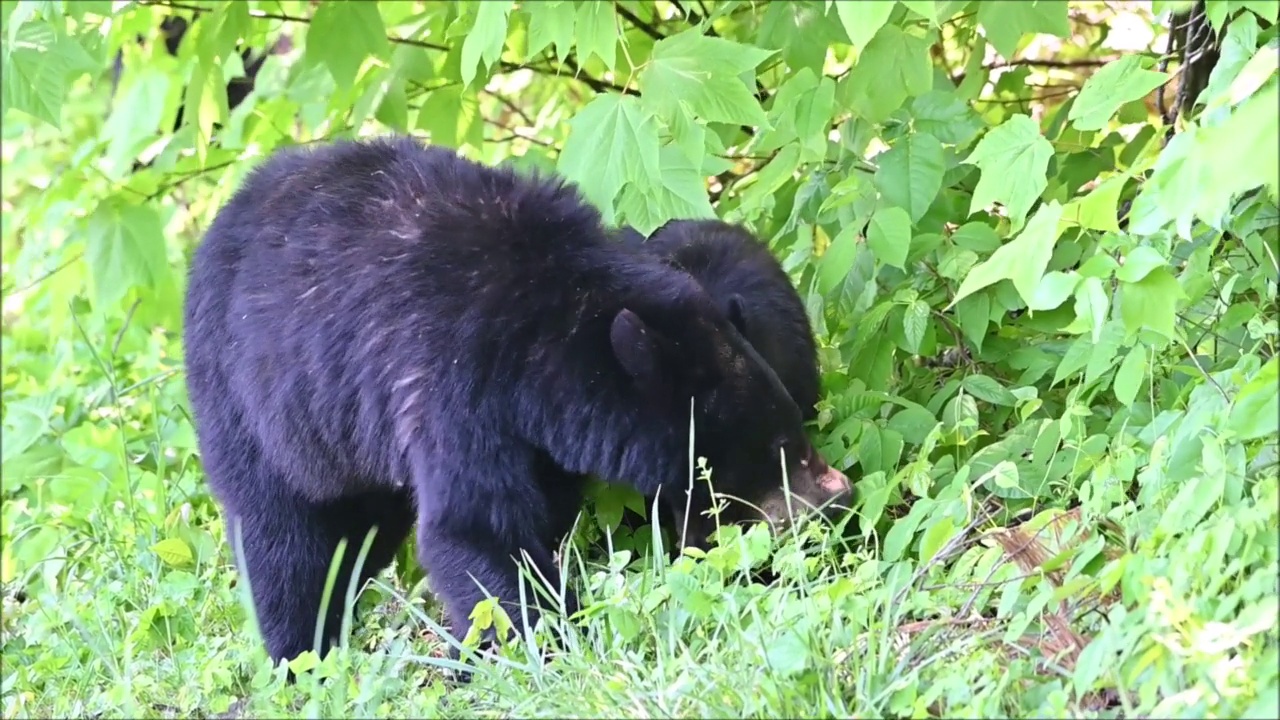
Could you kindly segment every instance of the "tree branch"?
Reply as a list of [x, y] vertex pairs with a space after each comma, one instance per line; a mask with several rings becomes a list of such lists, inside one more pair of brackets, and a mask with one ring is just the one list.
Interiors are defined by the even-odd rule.
[[665, 35], [651, 24], [647, 23], [619, 3], [615, 5], [616, 13], [625, 19], [631, 24], [642, 31], [656, 41], [665, 39]]
[[1026, 58], [1021, 58], [1010, 61], [999, 61], [983, 65], [984, 69], [996, 69], [1008, 67], [1025, 66], [1060, 68], [1093, 67], [1101, 67], [1113, 61], [1109, 59], [1093, 59], [1061, 60]]
[[[525, 69], [544, 75], [569, 78], [585, 84], [596, 92], [616, 91], [638, 96], [639, 92], [602, 79], [583, 74], [571, 58], [566, 58], [565, 65], [574, 73], [571, 75], [560, 72], [560, 68], [553, 66], [538, 66], [500, 61], [498, 66], [501, 72], [512, 72]], [[140, 5], [186, 10], [198, 13], [212, 12], [210, 8], [172, 0], [139, 0]], [[387, 36], [388, 41], [394, 44], [405, 45], [438, 51], [447, 52], [451, 50], [450, 46], [432, 42], [396, 36]], [[249, 11], [250, 17], [278, 20], [284, 22], [310, 24], [312, 19], [307, 17], [265, 12], [254, 9]]]
[[[567, 76], [584, 83], [598, 93], [610, 90], [639, 97], [641, 92], [632, 88], [619, 85], [615, 83], [583, 74], [572, 55], [567, 55], [564, 61], [564, 66], [572, 72], [573, 76]], [[538, 70], [532, 67], [528, 69]]]

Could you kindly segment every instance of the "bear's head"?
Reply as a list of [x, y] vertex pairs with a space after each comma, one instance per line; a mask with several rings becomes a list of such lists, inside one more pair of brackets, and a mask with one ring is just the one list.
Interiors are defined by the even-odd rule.
[[[692, 399], [695, 456], [705, 457], [712, 472], [710, 485], [694, 481], [686, 542], [701, 545], [716, 523], [702, 514], [718, 499], [727, 500], [719, 515], [721, 523], [760, 519], [780, 524], [811, 510], [836, 510], [849, 506], [850, 482], [841, 472], [828, 466], [805, 435], [801, 411], [773, 371], [725, 314], [699, 286], [687, 288], [662, 306], [637, 310], [623, 309], [613, 318], [610, 335], [614, 355], [641, 395], [645, 412], [661, 414], [667, 426], [686, 439]], [[683, 491], [661, 498], [685, 518], [686, 497]]]

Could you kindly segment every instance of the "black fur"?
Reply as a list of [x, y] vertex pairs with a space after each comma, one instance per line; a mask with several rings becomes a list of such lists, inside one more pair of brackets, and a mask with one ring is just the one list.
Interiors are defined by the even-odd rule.
[[[361, 580], [385, 567], [416, 521], [421, 560], [457, 634], [465, 632], [472, 605], [483, 597], [471, 576], [505, 603], [518, 603], [516, 558], [523, 550], [555, 587], [559, 584], [552, 551], [577, 517], [586, 474], [626, 483], [683, 510], [687, 477], [690, 397], [695, 400], [696, 452], [712, 462], [715, 488], [777, 510], [780, 484], [779, 448], [785, 448], [792, 488], [803, 478], [824, 498], [847, 491], [847, 481], [821, 461], [803, 434], [800, 411], [774, 374], [691, 276], [610, 239], [595, 211], [572, 186], [479, 165], [405, 138], [281, 150], [256, 169], [219, 213], [192, 259], [185, 308], [187, 382], [205, 471], [228, 520], [228, 536], [241, 526], [245, 564], [268, 653], [277, 660], [309, 649], [329, 561], [341, 537], [350, 542], [336, 591], [345, 590], [355, 552], [371, 525], [379, 530]], [[711, 502], [701, 484], [692, 492], [694, 541], [710, 529], [696, 513]], [[322, 654], [336, 634], [342, 603], [334, 598], [324, 627]], [[752, 516], [736, 505], [727, 520]]]
[[647, 239], [633, 228], [625, 227], [615, 231], [615, 237], [632, 246], [641, 248], [693, 276], [707, 291], [759, 354], [773, 369], [799, 407], [805, 422], [816, 418], [816, 406], [820, 392], [820, 377], [815, 338], [802, 300], [785, 270], [767, 247], [743, 227], [717, 220], [673, 220], [661, 227]]

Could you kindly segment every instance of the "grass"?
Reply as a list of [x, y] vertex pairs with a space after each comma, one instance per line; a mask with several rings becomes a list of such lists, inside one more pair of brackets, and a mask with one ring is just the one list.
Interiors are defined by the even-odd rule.
[[[5, 329], [7, 419], [36, 406], [49, 409], [49, 428], [32, 443], [47, 474], [21, 489], [5, 484], [4, 529], [3, 698], [5, 717], [281, 716], [346, 717], [854, 716], [969, 716], [1093, 714], [1142, 703], [1139, 684], [1118, 676], [1110, 687], [1077, 686], [1082, 652], [1100, 679], [1121, 671], [1127, 642], [1152, 654], [1149, 668], [1204, 652], [1215, 692], [1254, 690], [1265, 714], [1266, 660], [1275, 658], [1274, 640], [1263, 644], [1249, 669], [1240, 667], [1241, 651], [1275, 626], [1275, 573], [1263, 563], [1228, 563], [1252, 612], [1242, 612], [1213, 651], [1194, 632], [1198, 620], [1217, 617], [1213, 579], [1192, 597], [1172, 595], [1156, 581], [1146, 608], [1121, 598], [1141, 588], [1102, 588], [1066, 567], [1044, 569], [1071, 542], [1095, 543], [1100, 557], [1159, 564], [1173, 555], [1141, 557], [1101, 544], [1070, 514], [1004, 529], [992, 525], [979, 503], [968, 526], [920, 567], [886, 563], [874, 543], [847, 542], [818, 521], [773, 538], [765, 525], [727, 529], [710, 553], [669, 562], [623, 550], [600, 554], [567, 553], [566, 566], [582, 584], [584, 624], [542, 662], [546, 638], [520, 642], [478, 667], [472, 684], [455, 686], [441, 669], [440, 613], [410, 562], [382, 575], [363, 594], [349, 649], [294, 663], [303, 673], [295, 686], [267, 662], [248, 616], [217, 509], [204, 491], [175, 362], [175, 339], [161, 331], [94, 332], [73, 316], [76, 335], [55, 340], [53, 351], [34, 345], [38, 333], [20, 317]], [[1274, 559], [1276, 485], [1272, 478], [1237, 507], [1212, 511], [1202, 525], [1210, 535], [1243, 529]], [[763, 566], [778, 576], [768, 587], [751, 578]], [[6, 425], [6, 450], [23, 435]], [[1083, 612], [1054, 607], [1059, 596]], [[1099, 650], [1082, 632], [1112, 644]]]

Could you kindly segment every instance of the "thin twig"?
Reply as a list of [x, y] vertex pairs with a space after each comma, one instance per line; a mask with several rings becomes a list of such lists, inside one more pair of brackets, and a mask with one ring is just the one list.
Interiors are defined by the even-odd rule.
[[111, 354], [114, 359], [117, 356], [119, 347], [122, 341], [124, 335], [131, 322], [135, 312], [141, 301], [141, 298], [135, 298], [128, 311], [121, 327], [117, 333], [116, 337], [112, 345]]
[[3, 290], [2, 294], [7, 295], [14, 293], [23, 293], [37, 286], [55, 274], [61, 271], [82, 258], [85, 253], [81, 252], [76, 254], [69, 259], [37, 277], [26, 285], [16, 289], [12, 287]]
[[1196, 356], [1194, 351], [1186, 344], [1185, 339], [1178, 337], [1179, 341], [1186, 351], [1191, 360], [1196, 367], [1212, 385], [1216, 388], [1228, 405], [1231, 403], [1231, 399], [1221, 386], [1203, 367]]

